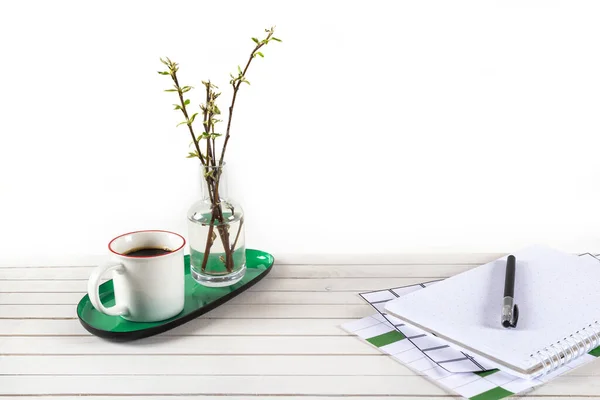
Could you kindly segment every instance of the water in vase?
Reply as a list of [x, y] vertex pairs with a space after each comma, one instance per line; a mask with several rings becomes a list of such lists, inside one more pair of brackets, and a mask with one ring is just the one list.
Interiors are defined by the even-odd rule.
[[[244, 226], [243, 225], [243, 210], [239, 207], [232, 206], [223, 210], [223, 223], [213, 220], [210, 204], [205, 201], [199, 201], [192, 206], [188, 213], [188, 232], [190, 251], [190, 264], [192, 277], [201, 284], [207, 286], [227, 286], [237, 283], [243, 278], [246, 267]], [[231, 249], [228, 255], [225, 248]]]

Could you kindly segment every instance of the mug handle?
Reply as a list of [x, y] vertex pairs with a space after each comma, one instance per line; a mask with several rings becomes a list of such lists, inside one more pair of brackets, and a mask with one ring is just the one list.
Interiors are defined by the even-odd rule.
[[96, 267], [93, 271], [88, 281], [88, 285], [87, 289], [89, 298], [95, 309], [104, 314], [112, 316], [122, 316], [126, 315], [130, 312], [127, 307], [120, 305], [116, 305], [108, 308], [103, 305], [100, 299], [99, 292], [100, 278], [107, 272], [113, 270], [119, 274], [125, 273], [125, 266], [121, 263], [114, 262]]

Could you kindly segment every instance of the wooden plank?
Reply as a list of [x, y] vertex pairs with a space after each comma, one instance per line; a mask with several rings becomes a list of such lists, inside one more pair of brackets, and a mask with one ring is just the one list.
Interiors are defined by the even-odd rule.
[[29, 279], [43, 280], [88, 279], [94, 267], [90, 266], [85, 267], [22, 267], [18, 268], [14, 267], [0, 267], [0, 280], [31, 280]]
[[[241, 396], [220, 394], [217, 396], [211, 394], [205, 395], [200, 394], [190, 395], [183, 395], [179, 394], [175, 395], [145, 394], [142, 397], [154, 400], [182, 400], [209, 399], [242, 400], [247, 400], [250, 398], [268, 398], [280, 400], [332, 400], [339, 397], [325, 396], [310, 396], [300, 395], [296, 396], [278, 395], [273, 396], [261, 394], [262, 395], [251, 395]], [[363, 396], [352, 396], [352, 400], [424, 400], [423, 396], [378, 396], [367, 395]], [[91, 395], [86, 395], [84, 400], [132, 400], [132, 395], [105, 395], [97, 396]], [[33, 399], [72, 400], [83, 400], [80, 396], [57, 395], [38, 396]], [[589, 400], [589, 397], [584, 398], [580, 397], [573, 398], [569, 397], [545, 397], [544, 400]], [[448, 395], [435, 395], [428, 398], [449, 400], [452, 399], [462, 399], [459, 397]], [[5, 396], [0, 393], [1, 400], [22, 400], [28, 397], [16, 396]], [[531, 397], [526, 397], [525, 399], [531, 399]]]
[[[249, 398], [275, 398], [278, 400], [332, 400], [340, 397], [327, 396], [283, 395], [271, 396], [263, 394]], [[517, 396], [511, 397], [523, 400], [590, 400], [590, 398], [596, 398], [596, 396], [545, 396], [525, 395], [527, 396]], [[400, 395], [380, 396], [367, 395], [359, 396], [350, 397], [355, 400], [424, 400], [423, 396]], [[84, 400], [131, 400], [131, 396], [108, 395], [96, 396], [91, 396], [87, 395]], [[50, 396], [36, 396], [35, 399], [70, 400], [82, 400], [81, 396], [58, 396], [52, 395]], [[211, 398], [215, 398], [215, 396], [198, 394], [191, 396], [179, 394], [175, 396], [177, 400], [187, 400]], [[144, 394], [143, 398], [149, 398], [153, 400], [173, 400], [174, 396], [170, 395], [150, 394]], [[454, 399], [464, 399], [459, 396], [453, 396], [449, 394], [438, 395], [430, 395], [426, 398], [447, 400]], [[249, 396], [221, 395], [216, 398], [230, 400], [248, 400]], [[6, 396], [0, 395], [3, 400], [24, 400], [23, 396]]]
[[[332, 400], [340, 397], [327, 396], [283, 395], [270, 396], [262, 394], [262, 395], [249, 397], [252, 398], [275, 398], [278, 400]], [[517, 396], [511, 397], [523, 400], [589, 400], [597, 397], [593, 396], [545, 396], [525, 395], [527, 396]], [[424, 400], [424, 396], [398, 395], [383, 396], [371, 395], [359, 396], [350, 397], [355, 400]], [[108, 395], [96, 396], [88, 396], [84, 400], [131, 400], [131, 396]], [[72, 400], [82, 400], [81, 396], [57, 396], [53, 395], [51, 396], [36, 396], [35, 399]], [[177, 400], [187, 400], [211, 398], [215, 398], [215, 396], [198, 394], [191, 396], [179, 394], [175, 396]], [[173, 400], [174, 396], [155, 394], [144, 394], [143, 398], [149, 398], [153, 400]], [[443, 395], [430, 395], [426, 398], [447, 400], [454, 399], [464, 399], [459, 396], [453, 396], [448, 393]], [[248, 400], [249, 396], [223, 395], [219, 395], [217, 399], [236, 400]], [[23, 396], [6, 396], [0, 395], [3, 400], [24, 400]]]
[[[244, 292], [227, 303], [230, 304], [353, 304], [357, 305], [366, 303], [356, 293], [350, 292]], [[57, 304], [74, 305], [78, 303], [85, 293], [0, 293], [0, 304]]]
[[[141, 396], [135, 396], [156, 400], [175, 400], [215, 399], [234, 400], [244, 400], [260, 398], [283, 400], [332, 400], [340, 397], [338, 396], [310, 396], [300, 395], [296, 396], [292, 395], [278, 395], [272, 396], [263, 394], [242, 396], [221, 394], [217, 395], [210, 394], [206, 395], [201, 394], [189, 395], [174, 394], [170, 395], [150, 394], [145, 394]], [[0, 394], [1, 400], [23, 400], [28, 398], [35, 399], [68, 400], [82, 400], [82, 396], [56, 395], [36, 395], [35, 397], [13, 396]], [[365, 396], [352, 396], [352, 400], [424, 400], [423, 396], [406, 396], [402, 395], [396, 396], [377, 396], [367, 395]], [[101, 395], [97, 396], [91, 395], [85, 395], [84, 400], [132, 400], [133, 395]], [[438, 395], [434, 396], [428, 396], [428, 398], [449, 400], [452, 399], [462, 399], [459, 397], [448, 395]], [[544, 400], [584, 400], [580, 397], [575, 398], [567, 397], [545, 397]], [[531, 399], [529, 397], [524, 399]], [[589, 400], [589, 398], [584, 399]]]
[[[277, 266], [282, 265], [423, 265], [446, 264], [482, 264], [499, 258], [507, 254], [497, 253], [439, 253], [430, 252], [426, 253], [369, 254], [283, 254], [279, 253], [274, 254]], [[29, 254], [25, 257], [17, 257], [10, 259], [0, 259], [0, 267], [5, 268], [65, 267], [80, 266], [94, 266], [106, 262], [109, 258], [108, 254], [86, 255], [73, 255], [49, 257], [45, 255]]]
[[[228, 395], [253, 396], [268, 395], [272, 396], [297, 395], [336, 396], [388, 396], [393, 395], [416, 396], [448, 396], [444, 390], [420, 376], [246, 376], [220, 376], [216, 380], [214, 376], [146, 375], [114, 376], [80, 376], [75, 379], [71, 376], [43, 376], [0, 376], [0, 394], [28, 396], [33, 395], [69, 394], [85, 396], [97, 394], [121, 395], [160, 394], [171, 395], [179, 393], [189, 395]], [[545, 398], [545, 396], [600, 396], [600, 383], [592, 377], [581, 377], [569, 376], [558, 378], [528, 394], [529, 398]]]
[[0, 359], [0, 369], [3, 375], [66, 375], [70, 376], [91, 375], [165, 375], [165, 361], [169, 364], [168, 375], [238, 375], [242, 376], [271, 375], [326, 375], [349, 376], [410, 376], [415, 375], [412, 371], [389, 357], [379, 355], [359, 356], [333, 356], [329, 355], [311, 356], [264, 356], [260, 355], [244, 356], [167, 356], [145, 355], [108, 356], [100, 355], [96, 356], [13, 356]]
[[349, 355], [380, 354], [378, 350], [366, 345], [356, 338], [351, 336], [230, 336], [156, 336], [139, 340], [134, 342], [121, 343], [102, 340], [93, 336], [76, 337], [70, 336], [44, 337], [9, 337], [0, 338], [0, 355], [6, 356], [11, 354], [20, 355], [26, 354], [39, 355], [49, 354], [74, 355], [99, 354], [103, 355], [116, 354], [144, 354], [153, 355], [160, 354], [183, 355], [250, 355], [254, 354], [265, 355], [291, 354], [310, 355], [316, 354], [323, 355]]
[[84, 396], [94, 394], [168, 394], [179, 393], [191, 395], [200, 394], [226, 395], [231, 394], [256, 396], [265, 394], [272, 395], [300, 394], [309, 395], [446, 395], [443, 390], [419, 376], [267, 376], [219, 376], [217, 380], [212, 376], [141, 376], [136, 376], [103, 376], [83, 376], [75, 378], [68, 376], [0, 376], [0, 393], [7, 394], [35, 395], [42, 394], [76, 394]]
[[[228, 400], [248, 400], [248, 398], [255, 398], [260, 396], [260, 398], [275, 398], [278, 400], [331, 400], [339, 397], [337, 396], [306, 396], [301, 394], [296, 396], [292, 395], [287, 396], [285, 395], [281, 396], [279, 395], [271, 396], [263, 394], [258, 396], [247, 396], [225, 395], [221, 394], [216, 398]], [[590, 398], [596, 398], [596, 396], [545, 396], [527, 395], [525, 396], [515, 396], [510, 398], [525, 400], [590, 400]], [[423, 396], [398, 395], [382, 396], [365, 395], [363, 396], [352, 396], [352, 400], [423, 400]], [[85, 400], [131, 400], [132, 395], [126, 396], [113, 395], [105, 396], [95, 396], [85, 396]], [[215, 396], [198, 394], [191, 396], [179, 394], [175, 396], [177, 400], [189, 400], [198, 399], [215, 398]], [[70, 400], [81, 400], [81, 396], [53, 396], [36, 396], [35, 399]], [[144, 394], [143, 398], [149, 398], [153, 400], [173, 400], [174, 396], [170, 395], [150, 394]], [[464, 399], [459, 396], [453, 396], [449, 394], [430, 395], [426, 398], [447, 400], [454, 399]], [[6, 396], [0, 395], [3, 400], [22, 400], [27, 397], [17, 396]]]
[[[380, 354], [372, 355], [350, 356], [320, 355], [309, 356], [297, 355], [237, 355], [201, 356], [191, 355], [187, 356], [175, 355], [170, 356], [152, 355], [82, 355], [37, 355], [13, 356], [0, 358], [0, 369], [4, 375], [143, 375], [164, 374], [165, 357], [168, 357], [169, 375], [350, 375], [416, 375], [411, 370], [390, 357]], [[597, 377], [600, 373], [600, 363], [590, 363], [569, 373], [568, 376]]]
[[417, 277], [436, 278], [452, 276], [476, 267], [481, 264], [410, 264], [406, 265], [276, 265], [266, 279], [287, 278], [372, 278]]
[[[342, 291], [359, 292], [415, 284], [423, 282], [424, 278], [361, 278], [303, 279], [288, 278], [276, 279], [264, 279], [248, 290], [253, 292], [266, 291]], [[87, 281], [83, 280], [77, 280], [73, 281], [65, 280], [57, 280], [53, 281], [41, 280], [34, 280], [22, 281], [0, 281], [0, 293], [31, 292], [74, 292], [81, 293], [87, 290]]]
[[[474, 267], [479, 264], [448, 264], [428, 265], [423, 265], [276, 265], [265, 279], [292, 278], [344, 278], [409, 277], [447, 277], [463, 272]], [[94, 267], [33, 267], [31, 268], [0, 268], [0, 280], [65, 280], [78, 279], [87, 280]]]
[[[175, 356], [168, 356], [169, 375], [336, 375], [340, 376], [351, 375], [395, 376], [416, 375], [411, 370], [389, 357], [382, 355], [344, 356], [320, 355], [311, 356], [293, 355], [274, 356], [270, 355], [196, 356]], [[165, 356], [155, 355], [85, 355], [83, 356], [13, 356], [0, 359], [0, 367], [3, 375], [163, 375], [165, 371]], [[597, 377], [599, 368], [570, 372], [569, 376]]]
[[[316, 318], [359, 318], [373, 314], [373, 309], [369, 304], [355, 305], [322, 305], [304, 304], [300, 305], [280, 304], [266, 304], [262, 305], [244, 304], [225, 304], [199, 318]], [[0, 318], [76, 318], [76, 307], [72, 305], [29, 305], [0, 305]]]
[[85, 294], [84, 292], [76, 293], [22, 293], [0, 293], [0, 304], [8, 305], [9, 304], [55, 304], [76, 305]]
[[[220, 355], [216, 356], [176, 355], [167, 356], [169, 364], [169, 375], [381, 375], [415, 375], [412, 371], [389, 357], [379, 354], [374, 355], [348, 356], [322, 355], [305, 356], [301, 355]], [[147, 375], [164, 374], [165, 355], [24, 355], [0, 358], [0, 369], [4, 375]], [[567, 374], [571, 376], [596, 377], [600, 374], [600, 364], [592, 363]]]
[[[195, 319], [160, 335], [169, 336], [194, 335], [198, 336], [241, 335], [290, 335], [294, 336], [311, 335], [332, 336], [347, 335], [338, 325], [351, 321], [351, 319], [337, 319], [333, 321], [328, 319], [213, 319], [207, 317]], [[0, 336], [13, 336], [84, 335], [90, 335], [76, 319], [60, 320], [45, 319], [41, 320], [22, 320], [0, 319]]]

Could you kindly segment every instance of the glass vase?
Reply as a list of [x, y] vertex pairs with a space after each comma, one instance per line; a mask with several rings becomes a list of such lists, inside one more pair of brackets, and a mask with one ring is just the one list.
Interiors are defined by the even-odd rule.
[[226, 175], [224, 171], [225, 166], [216, 166], [202, 166], [201, 189], [201, 199], [191, 205], [187, 213], [188, 223], [188, 234], [190, 250], [190, 265], [192, 277], [201, 285], [213, 287], [220, 287], [232, 285], [240, 281], [244, 276], [246, 269], [244, 222], [244, 214], [241, 206], [228, 197]]

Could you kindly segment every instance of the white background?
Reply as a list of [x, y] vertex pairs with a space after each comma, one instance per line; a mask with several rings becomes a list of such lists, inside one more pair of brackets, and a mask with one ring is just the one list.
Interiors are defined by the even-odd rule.
[[537, 242], [569, 251], [600, 250], [600, 159], [597, 146], [600, 122], [600, 3], [591, 1], [302, 1], [162, 1], [7, 1], [0, 4], [0, 262], [75, 260], [105, 254], [108, 239], [123, 232], [141, 229], [168, 229], [186, 234], [185, 211], [198, 195], [196, 162], [185, 158], [189, 141], [185, 127], [174, 127], [183, 117], [171, 109], [175, 94], [161, 91], [170, 85], [169, 78], [155, 73], [162, 68], [158, 58], [166, 55], [179, 62], [181, 83], [199, 87], [190, 93], [194, 105], [202, 98], [201, 80], [210, 78], [222, 88], [221, 109], [226, 110], [231, 94], [227, 76], [245, 61], [254, 44], [249, 40], [274, 23], [282, 43], [271, 43], [264, 50], [265, 57], [254, 62], [239, 96], [228, 155], [231, 194], [245, 206], [247, 246], [266, 250], [290, 262], [308, 256], [336, 261], [336, 255], [400, 255], [411, 253], [505, 252]]

